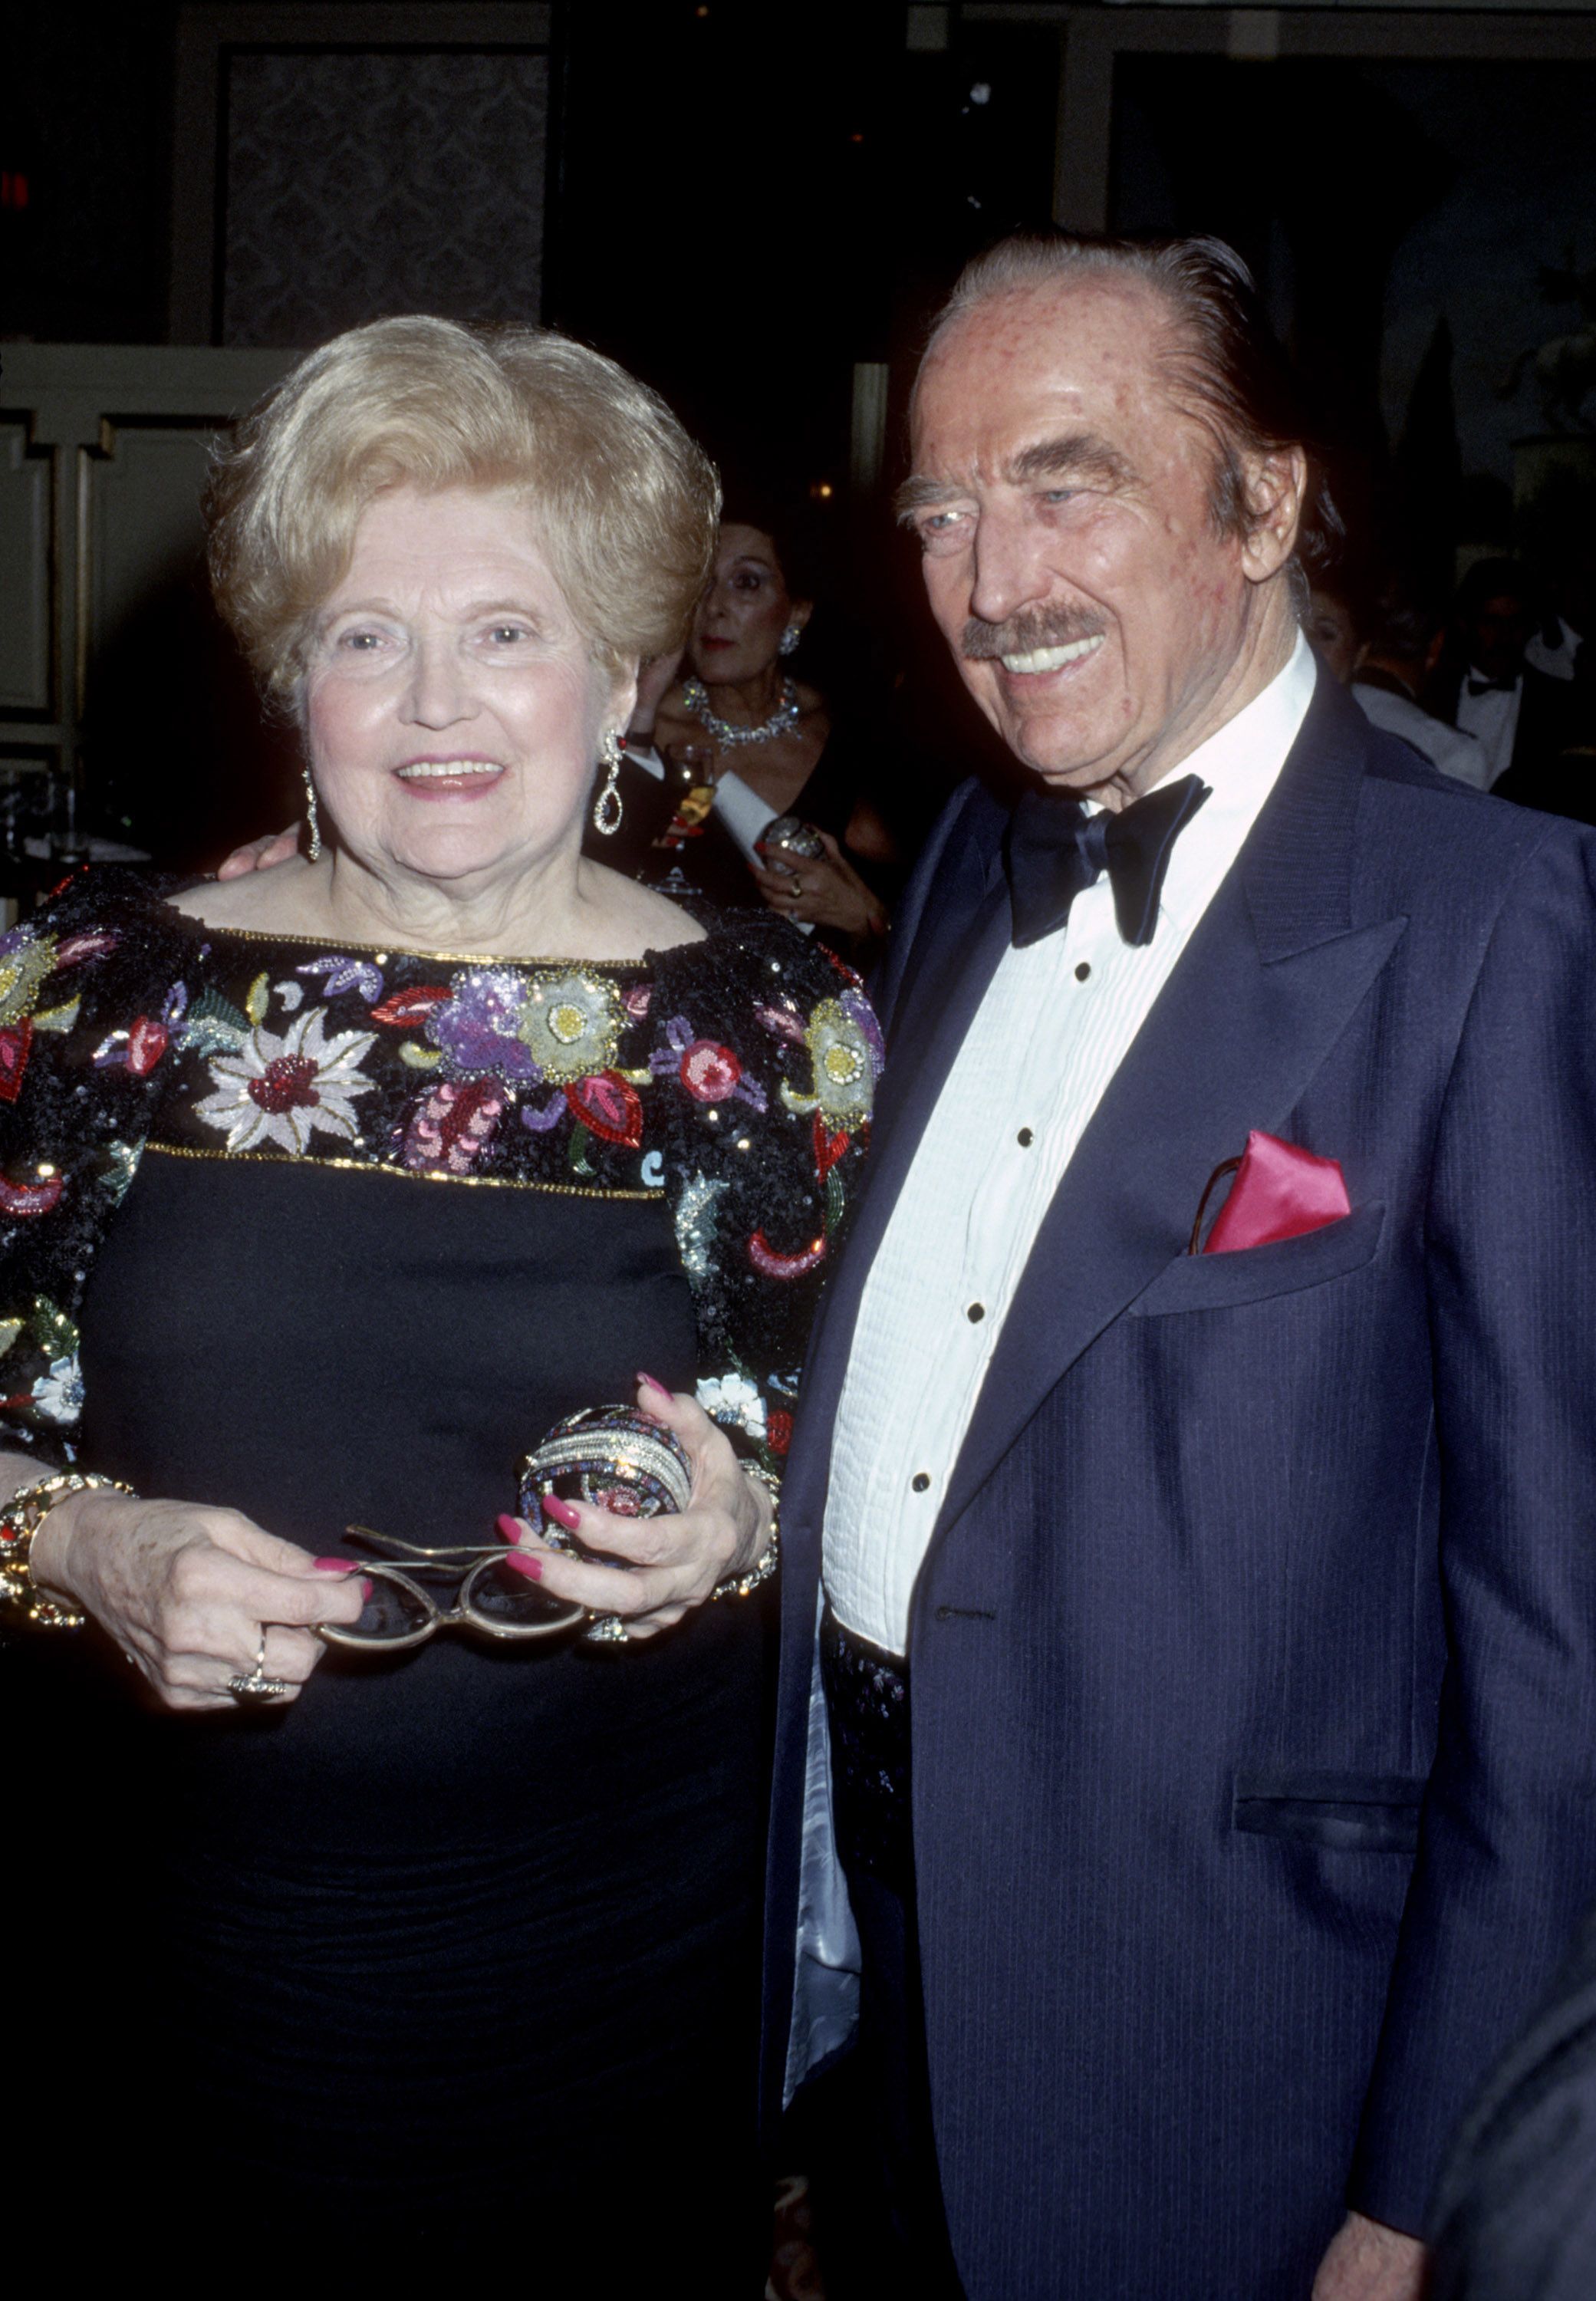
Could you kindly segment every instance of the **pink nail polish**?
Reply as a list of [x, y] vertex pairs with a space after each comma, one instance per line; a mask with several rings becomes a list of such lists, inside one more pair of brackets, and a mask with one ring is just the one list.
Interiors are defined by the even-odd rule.
[[506, 1542], [513, 1545], [520, 1544], [524, 1531], [522, 1522], [507, 1513], [500, 1513], [496, 1519], [496, 1529]]
[[542, 1498], [544, 1510], [556, 1523], [569, 1530], [574, 1530], [581, 1526], [580, 1514], [573, 1507], [556, 1495], [546, 1494]]
[[540, 1559], [521, 1549], [512, 1549], [506, 1552], [502, 1562], [510, 1568], [533, 1580], [541, 1580], [543, 1569]]
[[318, 1570], [332, 1573], [350, 1573], [355, 1569], [356, 1560], [337, 1557], [317, 1558], [313, 1562]]
[[639, 1370], [637, 1380], [646, 1389], [651, 1391], [668, 1402], [673, 1397], [668, 1389], [656, 1378], [646, 1372]]

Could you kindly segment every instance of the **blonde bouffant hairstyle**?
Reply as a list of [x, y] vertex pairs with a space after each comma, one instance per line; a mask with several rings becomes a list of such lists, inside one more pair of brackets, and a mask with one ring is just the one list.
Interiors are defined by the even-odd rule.
[[210, 568], [216, 600], [269, 695], [286, 703], [297, 697], [321, 608], [348, 567], [359, 518], [375, 498], [391, 488], [507, 487], [522, 493], [536, 523], [536, 536], [597, 664], [616, 677], [680, 644], [712, 564], [721, 493], [714, 468], [661, 399], [607, 357], [553, 331], [518, 327], [477, 328], [428, 315], [384, 319], [346, 332], [308, 355], [217, 449], [205, 497]]

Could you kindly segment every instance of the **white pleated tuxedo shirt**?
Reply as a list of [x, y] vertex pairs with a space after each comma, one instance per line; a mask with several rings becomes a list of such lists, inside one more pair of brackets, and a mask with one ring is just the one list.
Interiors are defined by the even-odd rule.
[[844, 1627], [898, 1656], [907, 1653], [911, 1595], [984, 1378], [1041, 1222], [1088, 1123], [1272, 791], [1308, 709], [1316, 681], [1315, 657], [1300, 635], [1290, 662], [1266, 689], [1162, 780], [1198, 774], [1211, 794], [1174, 841], [1152, 943], [1132, 949], [1120, 939], [1108, 877], [1075, 898], [1065, 929], [1003, 956], [946, 1081], [865, 1282], [835, 1429], [823, 1538], [823, 1577], [829, 1601]]
[[1483, 676], [1471, 666], [1460, 690], [1457, 709], [1458, 728], [1473, 735], [1485, 751], [1491, 788], [1511, 765], [1522, 699], [1524, 681], [1521, 674], [1508, 692], [1492, 688], [1478, 695], [1469, 694], [1468, 680]]

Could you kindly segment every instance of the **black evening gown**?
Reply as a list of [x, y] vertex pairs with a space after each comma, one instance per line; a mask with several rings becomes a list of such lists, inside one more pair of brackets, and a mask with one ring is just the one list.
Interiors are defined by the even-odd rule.
[[[567, 1639], [511, 1649], [447, 1633], [389, 1664], [333, 1652], [286, 1711], [146, 1722], [144, 1781], [162, 1818], [157, 1960], [173, 2128], [233, 2195], [245, 2180], [289, 2223], [359, 2224], [422, 2244], [470, 2237], [484, 2197], [557, 2194], [550, 2232], [573, 2220], [572, 2272], [635, 2237], [639, 2253], [692, 2263], [719, 2253], [728, 2196], [751, 2186], [752, 2014], [763, 1826], [760, 1609], [713, 1606], [664, 1639], [622, 1651]], [[514, 1496], [519, 1456], [573, 1407], [631, 1394], [637, 1364], [690, 1389], [695, 1355], [691, 1305], [662, 1207], [618, 1203], [514, 1193], [406, 1188], [324, 1167], [189, 1162], [151, 1149], [98, 1259], [82, 1311], [86, 1456], [144, 1493], [226, 1502], [317, 1554], [347, 1553], [352, 1521], [422, 1543], [484, 1541]], [[618, 2181], [631, 2231], [597, 2219]]]
[[[759, 1610], [715, 1606], [666, 1639], [617, 1651], [565, 1639], [512, 1649], [447, 1633], [389, 1664], [331, 1652], [291, 1709], [249, 1717], [149, 1720], [146, 1776], [165, 1820], [163, 1987], [190, 2145], [306, 2211], [344, 2214], [355, 2196], [413, 2226], [445, 2227], [483, 2181], [572, 2161], [564, 2191], [599, 2157], [634, 2183], [685, 2124], [731, 2148], [751, 2097], [750, 1985], [762, 1838]], [[85, 1456], [146, 1494], [225, 1502], [319, 1555], [347, 1552], [352, 1521], [422, 1543], [484, 1541], [514, 1496], [519, 1456], [576, 1405], [630, 1395], [639, 1362], [672, 1386], [692, 1386], [692, 1310], [663, 1208], [579, 1198], [527, 1201], [512, 1192], [412, 1189], [322, 1167], [188, 1161], [148, 1150], [84, 1301]]]
[[[351, 1524], [427, 1545], [491, 1541], [527, 1451], [572, 1409], [633, 1398], [638, 1369], [701, 1396], [769, 1464], [784, 1448], [802, 1339], [852, 1177], [879, 1040], [849, 979], [779, 921], [745, 917], [639, 964], [476, 961], [202, 931], [113, 874], [88, 874], [1, 957], [44, 1020], [12, 1055], [29, 1075], [0, 1116], [0, 1169], [44, 1178], [4, 1202], [10, 1431], [59, 1460], [52, 1432], [80, 1410], [74, 1457], [144, 1494], [234, 1509], [317, 1556], [351, 1554]], [[91, 2153], [46, 2153], [84, 2248], [173, 2230], [218, 2267], [315, 2257], [382, 2279], [494, 2257], [535, 2296], [639, 2294], [669, 2281], [711, 2300], [761, 2293], [771, 2219], [756, 2138], [759, 1925], [768, 1766], [769, 1611], [760, 1597], [706, 1605], [650, 1642], [489, 1644], [453, 1628], [389, 1659], [330, 1650], [291, 1706], [201, 1715], [145, 1711], [107, 1640], [32, 1644], [4, 1678], [38, 1745], [42, 1860], [60, 1865], [40, 1966], [57, 1988], [39, 2016], [54, 2113], [97, 2112]]]

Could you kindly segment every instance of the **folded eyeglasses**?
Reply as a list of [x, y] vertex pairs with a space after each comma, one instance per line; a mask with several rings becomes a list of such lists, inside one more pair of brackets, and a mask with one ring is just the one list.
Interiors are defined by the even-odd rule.
[[[317, 1634], [331, 1646], [394, 1652], [419, 1646], [447, 1627], [499, 1640], [534, 1640], [562, 1633], [588, 1619], [587, 1609], [554, 1597], [507, 1562], [506, 1544], [431, 1546], [409, 1543], [359, 1525], [345, 1530], [351, 1542], [398, 1555], [399, 1561], [361, 1559], [359, 1570], [370, 1588], [361, 1616], [353, 1625], [321, 1623]], [[447, 1585], [452, 1580], [456, 1587], [430, 1590], [428, 1581]]]

